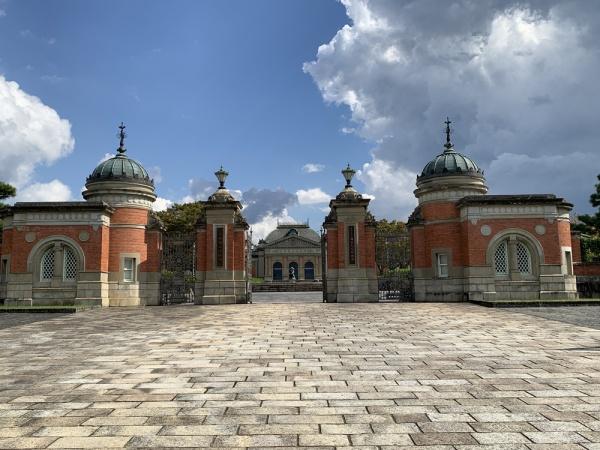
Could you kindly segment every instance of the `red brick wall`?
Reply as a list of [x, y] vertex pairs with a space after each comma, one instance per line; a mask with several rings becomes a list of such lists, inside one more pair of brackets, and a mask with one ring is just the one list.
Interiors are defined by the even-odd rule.
[[156, 259], [148, 265], [148, 243], [146, 239], [146, 228], [113, 227], [113, 225], [125, 225], [146, 226], [148, 222], [148, 211], [143, 209], [133, 208], [117, 208], [111, 217], [111, 224], [109, 244], [109, 255], [108, 268], [110, 272], [119, 272], [121, 269], [121, 253], [139, 253], [140, 257], [140, 272], [156, 271]]
[[[5, 230], [5, 234], [6, 242], [3, 248], [3, 254], [10, 254], [11, 258], [10, 269], [12, 273], [27, 273], [27, 260], [34, 246], [40, 241], [51, 236], [65, 236], [72, 239], [77, 243], [84, 253], [85, 259], [85, 264], [84, 271], [102, 271], [103, 249], [103, 242], [105, 235], [105, 227], [99, 227], [95, 232], [91, 225], [51, 226], [35, 225], [21, 227], [18, 231], [17, 229]], [[36, 232], [36, 238], [33, 242], [29, 243], [25, 240], [25, 235], [30, 232]], [[89, 232], [89, 240], [85, 242], [79, 241], [79, 233], [83, 231]]]
[[445, 220], [449, 219], [458, 218], [460, 214], [459, 210], [456, 206], [456, 202], [436, 202], [434, 203], [426, 203], [421, 206], [421, 214], [424, 220], [429, 221]]
[[161, 232], [157, 230], [153, 230], [146, 233], [147, 252], [147, 259], [145, 263], [141, 266], [141, 271], [146, 272], [156, 272], [160, 271], [160, 260], [162, 245], [162, 237]]
[[574, 274], [577, 276], [600, 276], [600, 264], [596, 263], [580, 263], [578, 264], [574, 264], [573, 269], [574, 267]]
[[425, 244], [424, 237], [425, 235], [423, 227], [415, 227], [410, 229], [411, 262], [411, 266], [414, 268], [422, 268], [426, 267], [425, 256]]
[[235, 270], [241, 271], [245, 269], [246, 246], [245, 243], [245, 230], [238, 230], [233, 231], [233, 238], [234, 256], [231, 267]]
[[339, 267], [338, 248], [338, 228], [327, 228], [327, 268], [335, 269]]
[[571, 235], [572, 247], [572, 254], [573, 262], [576, 263], [582, 263], [581, 242], [580, 235], [577, 233]]

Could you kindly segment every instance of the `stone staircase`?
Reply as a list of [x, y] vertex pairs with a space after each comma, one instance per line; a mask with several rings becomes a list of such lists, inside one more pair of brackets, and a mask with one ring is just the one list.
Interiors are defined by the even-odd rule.
[[300, 281], [298, 282], [266, 282], [252, 285], [252, 292], [305, 292], [322, 291], [323, 287], [322, 282], [312, 281], [306, 281], [304, 282]]

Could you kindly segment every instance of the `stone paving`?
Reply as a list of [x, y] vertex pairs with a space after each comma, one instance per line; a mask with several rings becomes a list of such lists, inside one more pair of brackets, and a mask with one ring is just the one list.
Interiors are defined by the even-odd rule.
[[559, 321], [592, 328], [600, 329], [600, 305], [596, 306], [580, 306], [558, 307], [548, 307], [516, 308], [512, 311]]
[[514, 449], [579, 448], [600, 449], [600, 331], [504, 310], [462, 304], [352, 304], [293, 303], [203, 307], [191, 306], [94, 310], [0, 330], [0, 448], [101, 448], [124, 447], [152, 448], [209, 447], [246, 448], [298, 447], [327, 449], [353, 447], [368, 449], [418, 446], [434, 449], [476, 449], [482, 447]]

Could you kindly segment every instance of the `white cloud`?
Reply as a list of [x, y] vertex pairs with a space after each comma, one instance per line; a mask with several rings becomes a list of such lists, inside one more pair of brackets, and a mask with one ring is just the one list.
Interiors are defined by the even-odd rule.
[[0, 75], [0, 179], [15, 185], [20, 189], [31, 181], [36, 167], [40, 165], [49, 165], [72, 152], [74, 145], [74, 140], [71, 134], [71, 126], [68, 120], [61, 119], [55, 110], [42, 103], [39, 98], [30, 95], [23, 91], [17, 83], [7, 80]]
[[99, 164], [107, 160], [112, 158], [116, 155], [109, 153], [105, 153], [103, 157], [98, 161], [98, 165]]
[[[416, 174], [406, 169], [393, 167], [391, 163], [383, 160], [374, 159], [371, 163], [364, 164], [361, 170], [357, 171], [357, 178], [364, 183], [369, 193], [362, 196], [373, 199], [369, 208], [376, 216], [394, 219], [406, 220], [417, 203], [413, 193]], [[380, 202], [373, 200], [380, 198], [386, 199]]]
[[296, 193], [298, 200], [299, 205], [308, 205], [324, 203], [328, 203], [333, 197], [323, 191], [319, 188], [313, 188], [305, 190], [299, 189]]
[[167, 209], [171, 206], [172, 206], [174, 202], [168, 199], [160, 197], [158, 197], [152, 205], [152, 209], [157, 212], [166, 210]]
[[7, 14], [5, 10], [4, 9], [0, 9], [0, 18], [5, 17]]
[[[402, 176], [418, 173], [428, 161], [443, 149], [442, 122], [448, 114], [455, 121], [453, 138], [456, 148], [470, 156], [485, 169], [497, 167], [504, 154], [523, 155], [529, 164], [549, 157], [594, 153], [600, 144], [596, 118], [600, 116], [600, 102], [589, 100], [598, 98], [596, 74], [600, 71], [600, 9], [596, 3], [587, 1], [543, 1], [491, 0], [438, 2], [342, 0], [352, 23], [341, 28], [329, 42], [319, 47], [316, 60], [305, 64], [303, 69], [312, 76], [326, 102], [348, 106], [351, 116], [350, 125], [344, 128], [376, 144], [372, 154], [372, 170], [383, 169], [377, 165], [385, 162]], [[401, 182], [391, 178], [392, 189], [380, 187], [372, 206], [383, 211], [396, 202], [398, 190], [413, 191], [415, 182]], [[539, 167], [531, 167], [527, 177], [530, 192], [545, 192], [553, 185]], [[585, 205], [594, 181], [583, 177], [574, 181], [569, 200]], [[491, 193], [503, 193], [517, 181], [504, 177], [490, 177]]]
[[52, 201], [57, 202], [68, 201], [72, 200], [72, 196], [70, 188], [59, 180], [55, 179], [47, 183], [34, 183], [29, 185], [22, 189], [18, 189], [15, 201], [22, 202], [48, 202]]
[[302, 171], [306, 173], [315, 173], [323, 171], [325, 167], [323, 164], [311, 163], [307, 163], [302, 167]]
[[260, 220], [250, 224], [252, 231], [252, 239], [255, 243], [264, 238], [277, 227], [278, 222], [295, 223], [296, 221], [293, 217], [289, 216], [287, 209], [284, 208], [279, 215], [274, 215], [270, 212], [261, 218]]

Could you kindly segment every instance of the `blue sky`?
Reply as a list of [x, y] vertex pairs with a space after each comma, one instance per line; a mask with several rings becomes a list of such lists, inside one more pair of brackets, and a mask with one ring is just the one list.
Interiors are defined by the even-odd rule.
[[371, 207], [376, 216], [405, 220], [414, 207], [414, 179], [426, 162], [443, 149], [443, 122], [448, 114], [453, 120], [455, 148], [471, 156], [484, 169], [491, 193], [554, 193], [574, 203], [576, 212], [589, 212], [588, 199], [600, 167], [599, 102], [596, 75], [600, 70], [600, 3], [583, 0], [450, 0], [446, 2], [419, 0], [257, 0], [152, 1], [0, 0], [0, 178], [17, 185], [20, 200], [78, 200], [86, 177], [103, 157], [117, 148], [117, 125], [123, 120], [128, 127], [127, 152], [155, 175], [161, 204], [205, 198], [215, 187], [213, 172], [222, 164], [231, 174], [227, 186], [239, 192], [249, 218], [262, 235], [280, 219], [310, 220], [315, 229], [321, 225], [328, 199], [343, 187], [339, 170], [349, 162], [358, 170], [355, 186], [373, 197]]
[[[231, 173], [228, 186], [236, 190], [281, 188], [289, 192], [318, 186], [332, 194], [340, 190], [339, 170], [344, 163], [363, 164], [367, 145], [362, 138], [340, 132], [348, 120], [342, 108], [325, 105], [311, 77], [303, 72], [301, 64], [314, 58], [319, 45], [332, 37], [348, 20], [343, 6], [335, 1], [228, 1], [128, 2], [31, 1], [8, 1], [1, 5], [6, 14], [0, 21], [0, 70], [7, 80], [16, 81], [26, 93], [37, 96], [71, 124], [75, 145], [73, 152], [50, 165], [37, 167], [34, 179], [44, 182], [57, 178], [69, 186], [76, 198], [86, 176], [106, 153], [117, 149], [116, 126], [122, 119], [128, 127], [128, 156], [141, 161], [150, 171], [159, 166], [161, 182], [156, 185], [159, 196], [177, 201], [190, 194], [188, 180], [194, 178], [213, 180], [213, 173], [221, 164]], [[300, 220], [310, 217], [312, 224], [319, 225], [324, 214], [320, 206], [290, 206], [289, 213]], [[307, 162], [325, 165], [323, 172], [308, 174], [301, 170]]]

